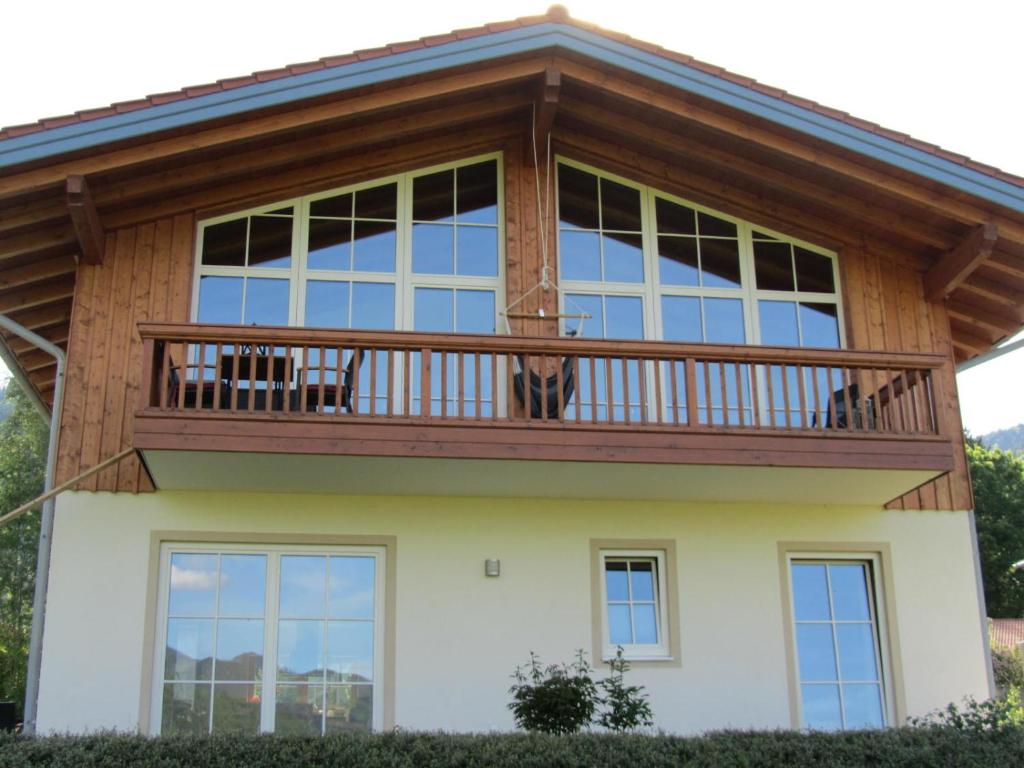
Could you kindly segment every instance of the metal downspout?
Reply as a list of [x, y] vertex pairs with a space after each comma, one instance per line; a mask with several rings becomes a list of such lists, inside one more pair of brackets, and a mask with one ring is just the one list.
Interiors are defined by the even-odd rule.
[[[53, 533], [55, 500], [51, 498], [43, 503], [41, 515], [28, 664], [23, 721], [23, 733], [34, 734], [36, 726], [38, 695], [41, 666], [41, 655]], [[49, 418], [49, 440], [44, 481], [44, 493], [52, 489], [55, 477], [56, 452], [63, 395], [66, 360], [65, 353], [56, 345], [27, 329], [0, 313], [0, 326], [30, 343], [55, 358], [57, 367], [52, 412]], [[11, 370], [21, 384], [20, 370], [15, 364]]]

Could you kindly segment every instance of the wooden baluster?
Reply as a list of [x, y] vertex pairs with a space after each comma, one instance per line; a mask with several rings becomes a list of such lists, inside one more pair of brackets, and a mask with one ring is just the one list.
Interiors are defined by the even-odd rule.
[[538, 361], [539, 369], [539, 376], [541, 384], [541, 418], [543, 422], [547, 422], [549, 417], [548, 410], [547, 383], [548, 379], [547, 368], [547, 355], [541, 354]]
[[290, 413], [291, 409], [291, 398], [292, 392], [294, 351], [291, 345], [284, 346], [284, 376], [282, 396], [282, 405], [284, 413]]
[[647, 377], [646, 372], [647, 360], [638, 357], [636, 361], [638, 368], [638, 395], [641, 425], [649, 423], [647, 388]]
[[730, 426], [730, 421], [727, 391], [726, 363], [722, 361], [718, 361], [718, 366], [720, 391], [722, 410], [722, 422], [724, 426]]
[[733, 365], [735, 377], [738, 411], [739, 426], [742, 427], [746, 426], [745, 411], [745, 404], [744, 389], [742, 384], [741, 363], [736, 361]]
[[532, 376], [531, 357], [528, 352], [523, 355], [522, 380], [524, 419], [528, 422], [532, 420], [532, 407], [533, 403], [532, 390]]
[[169, 388], [171, 368], [170, 367], [170, 344], [164, 341], [160, 341], [161, 353], [161, 362], [159, 370], [160, 382], [159, 407], [167, 410], [170, 406], [168, 388]]
[[[352, 352], [353, 368], [353, 373], [351, 389], [349, 396], [350, 410], [353, 415], [358, 415], [360, 411], [359, 404], [359, 391], [361, 368], [364, 350], [359, 347], [354, 347]], [[339, 387], [342, 382], [339, 381]], [[341, 375], [339, 370], [339, 376]]]
[[911, 422], [914, 432], [918, 433], [922, 431], [921, 426], [921, 416], [919, 398], [919, 374], [917, 370], [903, 372], [908, 385], [909, 405], [912, 417]]
[[[325, 404], [326, 393], [325, 389], [326, 353], [326, 347], [320, 346], [318, 349], [318, 362], [317, 403], [317, 413], [321, 414], [325, 413]], [[336, 365], [336, 382], [337, 392], [340, 393], [342, 384], [341, 377], [342, 365], [341, 352], [339, 349]]]
[[661, 373], [662, 366], [664, 361], [659, 359], [653, 361], [654, 386], [656, 415], [654, 424], [663, 424], [665, 420], [663, 412], [663, 395], [661, 382], [662, 378]]
[[205, 381], [205, 358], [206, 342], [200, 342], [198, 349], [198, 353], [196, 369], [196, 394], [193, 409], [197, 411], [202, 410], [203, 392]]
[[300, 380], [300, 387], [299, 410], [304, 413], [308, 410], [308, 402], [307, 398], [308, 394], [309, 364], [309, 347], [304, 345], [302, 348], [302, 356]]
[[882, 432], [886, 431], [884, 407], [881, 398], [884, 387], [880, 387], [878, 381], [878, 368], [872, 367], [867, 372], [869, 384], [873, 399], [873, 405], [871, 409], [875, 415], [875, 430]]
[[574, 393], [576, 400], [574, 411], [575, 419], [575, 423], [581, 423], [581, 415], [582, 405], [580, 396], [581, 388], [580, 374], [579, 357], [574, 355], [572, 359], [573, 361], [573, 371]]
[[556, 358], [555, 362], [556, 394], [557, 417], [559, 422], [564, 422], [565, 418], [564, 386], [564, 376], [563, 367]]
[[888, 373], [891, 384], [894, 421], [899, 432], [908, 432], [908, 425], [905, 410], [903, 382], [899, 371], [888, 370]]
[[589, 356], [589, 365], [591, 392], [591, 405], [592, 423], [597, 423], [598, 419], [597, 392], [596, 365], [596, 360], [594, 356]]
[[829, 416], [827, 422], [832, 430], [839, 430], [838, 417], [838, 410], [836, 401], [835, 378], [833, 374], [835, 369], [830, 367], [827, 370], [828, 390], [827, 388]]
[[807, 405], [806, 388], [804, 378], [804, 367], [799, 364], [796, 368], [798, 380], [798, 406], [800, 414], [800, 426], [805, 429], [808, 427], [807, 416]]
[[626, 424], [632, 423], [631, 414], [631, 402], [629, 382], [629, 365], [630, 359], [623, 357], [621, 360], [621, 366], [623, 389], [623, 398], [624, 420]]
[[476, 351], [473, 355], [474, 367], [474, 414], [476, 421], [482, 418], [481, 365], [481, 355], [480, 351]]
[[938, 422], [936, 410], [936, 400], [934, 390], [934, 382], [931, 369], [923, 372], [924, 382], [924, 392], [927, 403], [926, 411], [927, 415], [928, 429], [929, 433], [934, 434], [938, 434]]
[[272, 409], [273, 389], [273, 376], [275, 364], [276, 350], [270, 342], [267, 346], [267, 353], [265, 356], [265, 365], [266, 369], [265, 378], [265, 394], [264, 411], [269, 413]]
[[402, 387], [403, 393], [402, 412], [407, 417], [411, 416], [412, 388], [412, 350], [408, 348], [403, 351], [403, 383]]
[[713, 410], [713, 400], [710, 376], [711, 361], [707, 360], [702, 363], [705, 397], [705, 407], [707, 423], [708, 427], [714, 427]]
[[814, 417], [813, 422], [820, 430], [824, 425], [824, 420], [821, 409], [820, 394], [819, 390], [818, 367], [813, 365], [810, 370], [814, 396]]
[[250, 346], [249, 361], [249, 383], [247, 409], [250, 413], [254, 412], [255, 396], [255, 386], [257, 362], [257, 346], [255, 342], [251, 342]]
[[855, 426], [855, 416], [850, 395], [850, 384], [849, 369], [845, 367], [840, 369], [842, 388], [846, 417], [846, 431], [853, 431]]
[[[673, 425], [679, 425], [680, 421], [679, 416], [679, 398], [677, 372], [678, 361], [674, 360], [669, 360], [669, 380], [671, 392], [672, 414], [672, 421]], [[684, 381], [686, 374], [686, 368], [689, 359], [683, 361], [684, 369]]]
[[750, 364], [748, 368], [748, 378], [750, 389], [752, 408], [752, 424], [756, 427], [761, 427], [762, 423], [760, 411], [759, 394], [758, 369], [756, 365]]
[[440, 372], [440, 397], [441, 417], [446, 419], [448, 409], [447, 404], [448, 398], [447, 396], [448, 392], [447, 388], [448, 382], [447, 374], [448, 370], [448, 353], [443, 350], [440, 354], [441, 371]]
[[[499, 418], [498, 407], [498, 363], [497, 365], [498, 354], [496, 350], [489, 355], [491, 366], [490, 393], [491, 415], [491, 419], [496, 422]], [[511, 402], [509, 402], [507, 407], [511, 408]]]
[[229, 405], [231, 413], [237, 412], [238, 408], [239, 371], [240, 363], [240, 345], [236, 338], [232, 346], [231, 392]]
[[516, 401], [514, 386], [514, 381], [515, 371], [513, 363], [515, 356], [510, 353], [505, 353], [506, 371], [505, 383], [506, 395], [506, 418], [510, 421], [514, 419], [514, 409]]
[[424, 347], [421, 351], [421, 373], [420, 398], [421, 416], [424, 418], [430, 418], [432, 411], [431, 362], [431, 350]]
[[685, 401], [686, 405], [688, 426], [691, 428], [695, 428], [699, 427], [699, 399], [697, 393], [696, 362], [694, 358], [688, 356], [685, 360], [684, 374], [685, 378]]
[[386, 414], [389, 418], [394, 415], [394, 403], [395, 373], [394, 358], [397, 351], [390, 348], [386, 350], [387, 368], [386, 395]]
[[457, 399], [457, 407], [456, 412], [459, 419], [464, 418], [465, 412], [464, 404], [465, 398], [465, 389], [464, 352], [460, 350], [457, 354], [456, 361], [456, 374], [458, 379], [457, 386], [455, 391]]
[[223, 346], [222, 342], [217, 342], [215, 346], [214, 369], [214, 382], [213, 401], [212, 405], [214, 410], [220, 410], [221, 394], [221, 387], [222, 379], [220, 367], [223, 353]]
[[609, 357], [604, 358], [606, 386], [606, 405], [607, 407], [606, 420], [609, 424], [614, 423], [614, 403], [613, 380], [613, 359]]
[[[345, 358], [345, 347], [340, 345], [335, 349], [336, 361], [334, 369], [335, 380], [333, 404], [328, 403], [326, 380], [324, 383], [324, 412], [328, 406], [333, 407], [335, 418], [343, 415], [345, 411], [344, 401], [346, 393], [344, 376], [346, 371]], [[326, 367], [326, 362], [321, 378], [325, 379], [326, 375], [331, 369]]]
[[137, 405], [138, 409], [146, 409], [152, 407], [154, 397], [157, 393], [157, 380], [155, 374], [156, 344], [152, 338], [143, 338], [142, 343], [142, 361], [143, 367]]
[[[777, 427], [777, 423], [775, 403], [774, 378], [773, 374], [776, 366], [768, 365], [765, 366], [766, 376], [766, 392], [768, 397], [769, 419], [769, 423], [772, 428]], [[783, 370], [779, 367], [780, 373]]]
[[780, 366], [780, 370], [782, 382], [784, 415], [785, 425], [787, 429], [793, 427], [792, 422], [791, 405], [789, 387], [789, 372], [790, 368], [787, 366]]
[[370, 391], [369, 396], [370, 400], [369, 409], [371, 417], [376, 415], [376, 402], [377, 396], [376, 383], [377, 377], [376, 373], [377, 369], [377, 348], [375, 347], [370, 349]]
[[188, 343], [183, 341], [182, 343], [182, 352], [179, 358], [179, 370], [178, 374], [179, 378], [178, 404], [177, 406], [178, 410], [184, 410], [185, 406], [185, 399], [187, 384], [187, 376], [188, 368], [187, 364], [188, 350]]

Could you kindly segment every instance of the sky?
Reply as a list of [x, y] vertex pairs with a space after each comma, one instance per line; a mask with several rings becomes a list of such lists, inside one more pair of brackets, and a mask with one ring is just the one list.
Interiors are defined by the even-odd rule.
[[[729, 1], [574, 0], [566, 4], [572, 16], [682, 52], [1024, 176], [1024, 99], [1020, 95], [1024, 64], [1020, 54], [1020, 32], [1024, 27], [1024, 3], [1011, 0], [934, 1], [900, 0], [845, 2]], [[293, 63], [545, 11], [549, 3], [440, 0], [401, 3], [378, 0], [371, 3], [244, 0], [176, 0], [172, 3], [52, 0], [48, 2], [8, 2], [3, 9], [5, 38], [0, 46], [0, 127]], [[1024, 422], [1024, 349], [960, 375], [961, 404], [967, 428], [975, 435]]]

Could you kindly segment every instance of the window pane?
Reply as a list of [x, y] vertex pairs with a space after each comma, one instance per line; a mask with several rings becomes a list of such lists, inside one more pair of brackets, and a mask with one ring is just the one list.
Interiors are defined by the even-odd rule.
[[668, 341], [693, 342], [703, 342], [703, 336], [701, 322], [701, 316], [700, 297], [690, 297], [662, 296], [662, 312], [663, 338]]
[[457, 221], [487, 224], [497, 224], [497, 160], [490, 160], [484, 162], [457, 168], [457, 187], [458, 191], [457, 210]]
[[871, 619], [868, 601], [868, 596], [866, 580], [866, 566], [860, 563], [834, 564], [829, 566], [833, 600], [837, 620], [867, 621]]
[[709, 343], [745, 344], [745, 335], [742, 300], [738, 299], [703, 298], [706, 339]]
[[495, 297], [493, 291], [463, 290], [456, 290], [457, 313], [457, 322], [455, 330], [461, 333], [470, 333], [491, 334], [495, 333]]
[[733, 238], [737, 237], [737, 229], [735, 224], [729, 221], [724, 220], [703, 212], [697, 212], [699, 234], [703, 236], [716, 236]]
[[243, 321], [246, 325], [256, 324], [261, 325], [287, 325], [289, 313], [289, 280], [258, 278], [247, 278], [246, 284], [245, 307]]
[[866, 681], [878, 681], [873, 626], [869, 623], [855, 623], [847, 624], [841, 623], [836, 626], [841, 676], [841, 680]]
[[163, 689], [163, 695], [161, 719], [161, 735], [204, 735], [209, 733], [210, 701], [211, 686], [207, 684], [166, 684]]
[[373, 687], [368, 685], [333, 685], [327, 687], [327, 700], [325, 720], [327, 734], [343, 732], [367, 731], [371, 728], [373, 708]]
[[880, 690], [880, 686], [876, 684], [866, 685], [843, 685], [844, 706], [847, 728], [855, 729], [870, 728], [881, 728], [885, 725], [882, 709]]
[[304, 326], [309, 327], [336, 328], [347, 328], [349, 323], [349, 299], [350, 283], [346, 281], [321, 281], [311, 280], [306, 282], [305, 317]]
[[642, 283], [644, 279], [644, 273], [642, 243], [642, 235], [613, 234], [602, 236], [604, 252], [604, 280], [612, 282], [633, 282]]
[[319, 618], [324, 616], [326, 604], [326, 558], [322, 556], [309, 556], [287, 555], [280, 558], [280, 613], [283, 618]]
[[353, 260], [353, 269], [357, 271], [380, 272], [395, 272], [396, 237], [395, 224], [390, 222], [378, 222], [356, 221], [354, 225]]
[[352, 213], [353, 197], [351, 193], [344, 194], [314, 201], [310, 204], [310, 215], [315, 216], [351, 217]]
[[764, 290], [777, 290], [790, 291], [794, 289], [791, 255], [791, 247], [788, 243], [772, 242], [754, 242], [753, 246], [754, 252], [757, 288]]
[[829, 601], [826, 568], [825, 564], [793, 564], [791, 571], [794, 603], [794, 613], [797, 621], [818, 620], [829, 620], [831, 616]]
[[762, 300], [758, 302], [760, 322], [761, 340], [764, 345], [793, 346], [799, 346], [799, 339], [797, 325], [796, 302], [787, 302]]
[[206, 265], [229, 266], [244, 267], [248, 221], [246, 217], [205, 227], [203, 231], [202, 263]]
[[697, 242], [695, 238], [683, 237], [660, 236], [658, 240], [659, 258], [659, 278], [662, 284], [671, 285], [686, 285], [695, 286], [699, 284], [698, 254]]
[[608, 601], [627, 601], [629, 598], [628, 571], [626, 562], [606, 561], [605, 566], [606, 593]]
[[606, 338], [617, 339], [644, 339], [642, 298], [634, 297], [608, 296], [605, 300], [606, 326]]
[[413, 182], [413, 217], [415, 221], [423, 221], [452, 222], [454, 217], [454, 170], [446, 170], [426, 175], [416, 177]]
[[357, 191], [355, 195], [355, 217], [365, 219], [380, 219], [395, 220], [397, 208], [397, 183], [390, 183], [379, 186]]
[[656, 201], [656, 209], [657, 231], [660, 233], [696, 235], [695, 213], [693, 209], [658, 197]]
[[221, 555], [219, 616], [236, 616], [263, 617], [265, 608], [266, 555]]
[[211, 679], [213, 651], [213, 619], [178, 619], [172, 618], [167, 621], [167, 637], [165, 659], [165, 678], [171, 680], [207, 680]]
[[307, 265], [311, 269], [347, 270], [351, 268], [351, 237], [352, 223], [348, 220], [332, 220], [310, 219], [309, 224]]
[[343, 556], [345, 557], [331, 557], [329, 561], [329, 579], [328, 616], [332, 618], [373, 618], [374, 604], [375, 559], [370, 557]]
[[283, 735], [318, 736], [322, 734], [323, 704], [324, 687], [320, 685], [277, 685], [276, 690], [274, 734]]
[[457, 273], [461, 275], [482, 276], [489, 277], [498, 275], [498, 228], [486, 227], [457, 227], [457, 245], [456, 249], [457, 259]]
[[559, 237], [559, 250], [562, 278], [572, 280], [590, 280], [597, 281], [601, 280], [600, 250], [599, 234], [591, 232], [584, 232], [562, 231]]
[[640, 644], [657, 644], [658, 640], [657, 633], [656, 615], [655, 606], [652, 604], [639, 604], [633, 606], [636, 631], [635, 643]]
[[214, 674], [216, 680], [258, 680], [262, 675], [264, 624], [263, 620], [233, 619], [222, 619], [217, 622], [216, 659]]
[[832, 685], [801, 685], [804, 727], [815, 730], [838, 730], [842, 728], [842, 719], [839, 698], [839, 691], [838, 686]]
[[373, 651], [374, 625], [372, 621], [337, 621], [328, 623], [327, 658], [328, 682], [369, 682], [373, 680]]
[[816, 303], [800, 303], [799, 308], [801, 329], [804, 347], [815, 347], [838, 348], [839, 344], [838, 312], [836, 304]]
[[392, 330], [395, 324], [394, 285], [390, 283], [357, 283], [352, 284], [352, 301], [351, 328], [378, 330]]
[[740, 287], [740, 274], [738, 240], [722, 240], [710, 239], [702, 237], [700, 241], [702, 284], [706, 287]]
[[831, 293], [835, 291], [833, 268], [833, 261], [830, 257], [815, 253], [799, 247], [794, 247], [794, 253], [798, 290], [808, 292]]
[[416, 288], [414, 294], [414, 330], [421, 331], [454, 332], [454, 291], [446, 289]]
[[252, 216], [250, 224], [248, 262], [248, 266], [285, 268], [290, 267], [293, 223], [292, 216], [280, 217]]
[[838, 679], [833, 641], [832, 624], [797, 624], [796, 630], [800, 675], [800, 681], [830, 681]]
[[453, 227], [448, 225], [413, 224], [412, 243], [413, 272], [423, 274], [453, 274], [454, 262], [454, 250]]
[[607, 179], [601, 179], [602, 229], [607, 230], [621, 230], [633, 232], [639, 232], [641, 228], [640, 197], [640, 191]]
[[566, 332], [571, 335], [574, 330], [577, 335], [593, 338], [602, 338], [604, 325], [603, 304], [600, 296], [584, 294], [566, 294], [564, 305], [566, 314], [584, 314], [590, 316], [586, 318], [571, 318], [566, 320]]
[[173, 616], [214, 616], [216, 608], [216, 598], [218, 563], [218, 556], [214, 554], [194, 554], [176, 553], [171, 556], [170, 577], [170, 587], [168, 613]]
[[201, 276], [200, 281], [199, 303], [197, 317], [198, 321], [202, 323], [219, 324], [237, 324], [242, 318], [243, 277]]
[[609, 640], [612, 645], [616, 645], [620, 644], [627, 645], [633, 643], [633, 639], [630, 615], [630, 608], [628, 604], [608, 605], [609, 633]]
[[277, 661], [278, 679], [284, 681], [323, 682], [324, 674], [324, 622], [313, 620], [280, 620], [278, 624], [278, 657]]
[[559, 213], [560, 225], [564, 227], [590, 229], [599, 229], [599, 220], [597, 202], [597, 176], [566, 165], [558, 164]]
[[641, 601], [654, 600], [654, 570], [653, 563], [641, 561], [633, 561], [630, 565], [630, 573], [632, 593], [632, 599], [635, 601]]
[[215, 684], [214, 688], [213, 703], [213, 733], [237, 732], [242, 733], [259, 733], [260, 715], [261, 686], [250, 684]]

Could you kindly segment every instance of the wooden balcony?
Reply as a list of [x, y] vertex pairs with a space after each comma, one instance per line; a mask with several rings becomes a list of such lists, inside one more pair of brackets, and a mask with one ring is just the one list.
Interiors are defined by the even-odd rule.
[[144, 343], [143, 382], [133, 437], [159, 487], [508, 495], [618, 495], [626, 497], [884, 502], [953, 468], [953, 446], [944, 429], [939, 369], [948, 362], [938, 355], [634, 341], [146, 323], [138, 326]]

